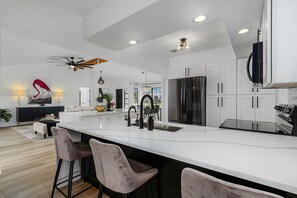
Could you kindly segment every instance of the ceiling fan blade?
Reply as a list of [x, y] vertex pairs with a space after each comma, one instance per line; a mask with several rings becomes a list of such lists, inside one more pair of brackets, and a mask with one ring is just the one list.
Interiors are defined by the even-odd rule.
[[51, 57], [48, 59], [53, 60], [61, 62], [66, 62], [63, 60], [59, 59]]
[[86, 60], [81, 60], [74, 63], [79, 64], [85, 61]]
[[89, 68], [93, 69], [93, 67], [91, 66], [83, 65], [79, 65], [79, 66], [87, 68]]
[[170, 50], [170, 52], [174, 53], [180, 51], [177, 49], [174, 49]]
[[94, 66], [94, 64], [88, 64], [82, 63], [78, 65], [85, 66]]
[[[60, 64], [65, 62], [61, 62], [48, 60], [48, 61], [45, 62], [50, 63], [55, 63]], [[65, 64], [66, 66], [66, 63]]]

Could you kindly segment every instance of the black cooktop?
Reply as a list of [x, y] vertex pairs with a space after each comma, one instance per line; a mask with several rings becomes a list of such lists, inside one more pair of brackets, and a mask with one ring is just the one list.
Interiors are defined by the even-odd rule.
[[232, 129], [248, 131], [255, 132], [259, 132], [277, 134], [285, 135], [289, 135], [291, 134], [286, 134], [279, 129], [276, 123], [270, 122], [264, 122], [252, 121], [244, 120], [230, 119], [225, 120], [220, 126], [220, 128]]

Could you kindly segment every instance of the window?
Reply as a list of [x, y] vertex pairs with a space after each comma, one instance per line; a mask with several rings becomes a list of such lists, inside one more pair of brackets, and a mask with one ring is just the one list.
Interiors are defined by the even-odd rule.
[[162, 91], [161, 87], [153, 87], [151, 92], [152, 94], [153, 99], [154, 101], [154, 105], [158, 105], [161, 106], [161, 94], [162, 96], [161, 89]]

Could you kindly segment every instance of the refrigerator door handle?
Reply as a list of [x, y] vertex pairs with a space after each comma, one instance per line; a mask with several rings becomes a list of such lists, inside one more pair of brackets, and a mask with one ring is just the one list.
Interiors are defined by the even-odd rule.
[[223, 97], [221, 97], [221, 107], [225, 106], [223, 104]]
[[221, 83], [221, 93], [225, 92], [223, 90], [223, 83]]

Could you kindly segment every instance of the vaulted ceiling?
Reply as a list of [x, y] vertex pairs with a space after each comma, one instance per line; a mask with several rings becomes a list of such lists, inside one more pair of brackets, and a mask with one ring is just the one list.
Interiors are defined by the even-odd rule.
[[[247, 56], [251, 49], [251, 44], [256, 41], [257, 30], [260, 26], [263, 4], [263, 0], [136, 0], [119, 1], [115, 0], [52, 0], [48, 1], [32, 0], [0, 0], [0, 27], [1, 27], [21, 36], [63, 48], [92, 57], [98, 57], [154, 72], [160, 72], [161, 68], [166, 68], [170, 57], [224, 46], [232, 45], [237, 58]], [[191, 48], [174, 54], [169, 51], [176, 47], [181, 37], [187, 37]], [[193, 18], [199, 14], [207, 15], [207, 20], [200, 24], [193, 22]], [[248, 28], [251, 30], [246, 34], [240, 35], [236, 32], [242, 28]], [[133, 39], [139, 41], [137, 45], [132, 46], [127, 42]]]

